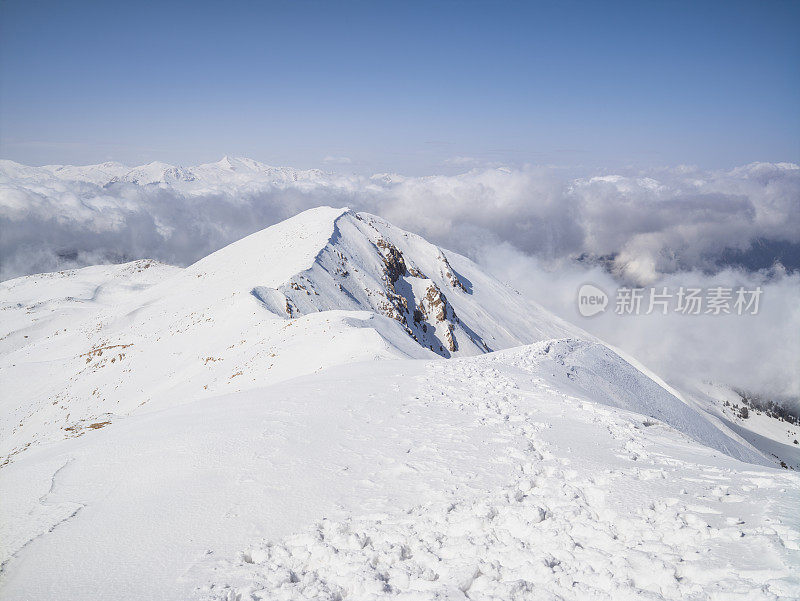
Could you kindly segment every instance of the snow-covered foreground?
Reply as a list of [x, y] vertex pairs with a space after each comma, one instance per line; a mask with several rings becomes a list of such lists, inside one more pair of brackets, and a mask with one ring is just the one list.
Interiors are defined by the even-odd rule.
[[687, 400], [648, 371], [480, 271], [475, 264], [368, 214], [322, 207], [248, 237], [183, 270], [147, 261], [20, 278], [0, 284], [0, 504], [0, 595], [4, 600], [179, 599], [242, 601], [293, 599], [773, 599], [800, 599], [800, 474], [783, 469], [748, 430], [709, 409], [699, 388]]
[[267, 388], [202, 401], [119, 421], [88, 435], [31, 451], [0, 471], [5, 501], [4, 552], [3, 599], [369, 599], [373, 598], [454, 599], [797, 598], [800, 594], [800, 475], [741, 462], [699, 444], [658, 420], [598, 403], [582, 395], [553, 388], [554, 363], [541, 362], [547, 343], [507, 353], [446, 361], [394, 361], [344, 366]]

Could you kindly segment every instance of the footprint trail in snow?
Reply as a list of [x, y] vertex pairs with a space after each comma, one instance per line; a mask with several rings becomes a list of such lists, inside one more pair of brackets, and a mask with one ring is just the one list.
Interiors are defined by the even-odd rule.
[[697, 444], [658, 421], [561, 393], [522, 366], [478, 358], [431, 363], [422, 386], [422, 403], [446, 403], [473, 414], [481, 424], [501, 426], [511, 434], [505, 460], [515, 466], [516, 478], [506, 486], [480, 494], [458, 491], [394, 513], [352, 516], [342, 521], [321, 520], [313, 528], [281, 540], [265, 541], [242, 550], [238, 558], [209, 558], [195, 567], [197, 579], [206, 583], [196, 589], [196, 599], [233, 601], [272, 600], [484, 599], [488, 600], [625, 599], [800, 599], [800, 536], [796, 509], [800, 494], [800, 479], [794, 474], [755, 469]]

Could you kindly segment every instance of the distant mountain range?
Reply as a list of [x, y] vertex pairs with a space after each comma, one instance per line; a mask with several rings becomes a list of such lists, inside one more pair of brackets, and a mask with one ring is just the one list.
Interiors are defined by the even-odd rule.
[[225, 156], [218, 162], [188, 167], [177, 166], [157, 161], [135, 167], [131, 167], [115, 162], [108, 162], [95, 165], [79, 166], [50, 165], [39, 167], [27, 166], [7, 160], [0, 160], [0, 175], [11, 178], [25, 180], [44, 180], [54, 178], [69, 181], [83, 181], [103, 187], [116, 183], [130, 183], [140, 185], [176, 184], [193, 182], [222, 183], [250, 182], [255, 181], [279, 183], [322, 179], [326, 177], [326, 173], [319, 170], [299, 170], [283, 167], [273, 167], [248, 158], [233, 158]]

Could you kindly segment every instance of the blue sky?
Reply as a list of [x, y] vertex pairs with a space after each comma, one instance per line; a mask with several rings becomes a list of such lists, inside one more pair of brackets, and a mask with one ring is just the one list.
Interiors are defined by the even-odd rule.
[[344, 2], [117, 2], [0, 0], [0, 156], [26, 163], [93, 163], [111, 159], [133, 164], [156, 160], [185, 164], [216, 160], [225, 154], [249, 156], [269, 163], [365, 172], [394, 171], [415, 174], [462, 170], [480, 162], [551, 164], [595, 168], [691, 164], [707, 168], [728, 167], [754, 161], [800, 161], [800, 2], [409, 2], [356, 1]]

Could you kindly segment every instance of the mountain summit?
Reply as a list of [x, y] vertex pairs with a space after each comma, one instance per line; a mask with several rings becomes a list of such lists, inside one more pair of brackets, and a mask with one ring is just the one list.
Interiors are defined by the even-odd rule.
[[321, 206], [235, 243], [200, 261], [187, 270], [187, 275], [194, 274], [216, 289], [236, 289], [246, 282], [254, 284], [250, 292], [266, 310], [286, 319], [332, 310], [369, 311], [396, 321], [402, 331], [423, 348], [445, 357], [472, 355], [544, 339], [575, 334], [579, 331], [479, 270], [475, 264], [460, 255], [449, 253], [417, 236], [390, 225], [376, 216]]

